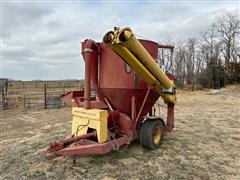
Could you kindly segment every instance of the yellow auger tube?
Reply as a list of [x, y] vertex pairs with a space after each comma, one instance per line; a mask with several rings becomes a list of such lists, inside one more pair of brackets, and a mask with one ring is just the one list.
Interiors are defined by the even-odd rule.
[[147, 51], [137, 39], [132, 32], [130, 28], [124, 28], [118, 33], [118, 37], [119, 43], [121, 43], [131, 51], [134, 55], [138, 57], [138, 58], [159, 82], [160, 82], [164, 89], [166, 89], [166, 90], [174, 87], [175, 86], [174, 84], [159, 67], [151, 56]]
[[147, 81], [147, 83], [151, 84], [157, 92], [160, 92], [161, 88], [159, 82], [154, 78], [156, 77], [152, 76], [149, 72], [136, 58], [128, 49], [120, 44], [113, 44], [115, 45], [109, 44], [108, 46], [117, 54], [136, 72], [141, 76]]
[[166, 103], [175, 103], [175, 95], [163, 94], [161, 91], [161, 87], [158, 81], [141, 63], [128, 49], [120, 44], [116, 43], [115, 44], [111, 44], [112, 41], [113, 43], [113, 39], [111, 39], [111, 34], [110, 37], [106, 37], [108, 36], [107, 33], [104, 37], [104, 42], [117, 54], [136, 72], [142, 77], [146, 80], [145, 81], [153, 86], [156, 92], [158, 92], [163, 98]]
[[109, 47], [117, 54], [136, 72], [142, 77], [146, 80], [147, 83], [151, 84], [154, 88], [156, 92], [160, 94], [166, 103], [175, 103], [175, 95], [165, 94], [161, 92], [161, 86], [154, 76], [147, 70], [131, 52], [125, 47], [120, 44], [108, 44]]

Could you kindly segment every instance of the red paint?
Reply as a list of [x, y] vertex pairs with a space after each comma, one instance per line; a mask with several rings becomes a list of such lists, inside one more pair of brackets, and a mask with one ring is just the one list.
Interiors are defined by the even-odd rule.
[[134, 131], [137, 132], [138, 132], [136, 128], [137, 127], [139, 126], [137, 126], [139, 123], [140, 117], [142, 113], [144, 107], [148, 97], [151, 89], [149, 88], [145, 96], [139, 111], [136, 119], [134, 123]]
[[[78, 107], [83, 106], [84, 98], [84, 91], [73, 91], [69, 92], [62, 96], [61, 98], [68, 106], [73, 107]], [[95, 96], [91, 96], [90, 99], [90, 104], [92, 104], [92, 102], [96, 101], [96, 97]]]
[[174, 104], [168, 104], [167, 115], [167, 127], [165, 129], [166, 132], [171, 132], [173, 130], [174, 126]]
[[134, 94], [131, 99], [131, 117], [133, 123], [136, 117], [136, 102]]
[[[90, 84], [91, 78], [95, 84], [97, 83], [97, 79], [96, 64], [98, 56], [97, 55], [98, 51], [98, 47], [96, 43], [94, 41], [90, 40], [85, 40], [82, 44], [82, 54], [84, 58], [85, 64], [85, 81], [84, 100], [84, 108], [88, 109], [89, 107], [90, 109]], [[91, 77], [92, 74], [92, 79]]]
[[127, 143], [128, 142], [128, 138], [127, 136], [123, 136], [118, 138], [113, 141], [108, 142], [100, 144], [92, 141], [87, 141], [81, 143], [83, 144], [76, 145], [69, 147], [64, 148], [57, 151], [52, 154], [49, 154], [47, 155], [49, 159], [52, 159], [59, 156], [66, 155], [75, 155], [94, 154], [104, 154], [109, 152], [112, 150], [118, 150], [120, 146], [121, 146]]
[[172, 52], [174, 48], [174, 46], [166, 45], [158, 45], [158, 48], [170, 49]]
[[71, 144], [80, 140], [87, 139], [91, 137], [95, 137], [97, 136], [96, 132], [91, 132], [93, 133], [90, 133], [83, 135], [75, 137], [72, 137], [66, 138], [63, 140], [57, 140], [50, 143], [49, 148], [48, 147], [46, 154], [47, 152], [46, 156], [50, 159], [58, 156], [55, 156], [55, 152], [58, 152], [66, 147]]

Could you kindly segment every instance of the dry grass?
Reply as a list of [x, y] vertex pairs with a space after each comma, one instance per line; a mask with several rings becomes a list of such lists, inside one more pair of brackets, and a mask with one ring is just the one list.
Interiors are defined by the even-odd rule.
[[176, 127], [172, 133], [166, 135], [161, 149], [154, 151], [149, 151], [143, 148], [137, 143], [133, 143], [125, 152], [115, 152], [102, 156], [86, 156], [77, 158], [77, 166], [73, 167], [71, 158], [67, 157], [62, 157], [52, 161], [44, 159], [44, 151], [49, 141], [55, 139], [62, 138], [70, 133], [71, 125], [71, 110], [67, 108], [46, 110], [31, 110], [27, 111], [19, 110], [1, 112], [1, 179], [124, 179], [128, 178], [133, 179], [240, 179], [240, 91], [240, 87], [233, 86], [223, 90], [209, 91], [179, 92], [176, 108]]

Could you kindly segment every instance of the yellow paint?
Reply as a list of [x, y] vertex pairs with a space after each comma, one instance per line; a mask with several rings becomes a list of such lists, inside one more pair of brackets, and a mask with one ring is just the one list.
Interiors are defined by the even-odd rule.
[[171, 103], [175, 104], [176, 102], [176, 94], [171, 95], [169, 94], [160, 93], [160, 94], [162, 97], [165, 103]]
[[[166, 75], [156, 63], [152, 57], [147, 51], [136, 37], [135, 37], [130, 28], [125, 28], [117, 35], [119, 35], [118, 39], [123, 45], [124, 46], [128, 48], [133, 54], [137, 55], [137, 56], [141, 63], [145, 65], [145, 66], [152, 74], [162, 85], [165, 89], [168, 89], [174, 86], [174, 84]], [[122, 32], [123, 33], [126, 40], [122, 42], [120, 37]]]
[[139, 75], [145, 79], [145, 81], [153, 86], [156, 92], [160, 93], [166, 103], [175, 103], [176, 99], [176, 97], [175, 95], [165, 94], [161, 92], [161, 86], [157, 79], [149, 72], [143, 64], [139, 62], [137, 58], [125, 47], [120, 44], [110, 44], [109, 47], [122, 58], [125, 62], [131, 66], [133, 70], [139, 74]]
[[99, 143], [103, 143], [107, 141], [107, 123], [108, 113], [106, 110], [94, 109], [85, 109], [83, 108], [76, 107], [72, 108], [72, 134], [76, 136], [79, 135], [83, 135], [87, 133], [88, 128], [91, 128], [96, 130], [98, 141]]
[[125, 47], [120, 44], [116, 44], [112, 45], [109, 45], [113, 51], [115, 51], [118, 55], [124, 59], [127, 64], [132, 67], [132, 69], [145, 79], [149, 84], [153, 85], [156, 91], [160, 91], [160, 85], [158, 81], [152, 75], [141, 63], [139, 63], [138, 59]]
[[158, 127], [154, 129], [153, 137], [152, 137], [155, 144], [158, 144], [160, 142], [161, 138], [161, 131], [160, 127]]
[[[120, 31], [118, 30], [114, 32], [107, 33], [104, 37], [103, 41], [117, 54], [137, 73], [149, 84], [153, 86], [154, 90], [162, 96], [163, 100], [167, 103], [175, 103], [176, 101], [176, 95], [174, 94], [164, 93], [162, 92], [162, 88], [168, 88], [175, 87], [174, 83], [168, 78], [155, 62], [152, 58], [141, 44], [133, 35], [128, 33], [130, 31], [124, 31], [126, 38], [130, 39], [133, 37], [136, 39], [130, 40], [130, 44], [122, 43], [120, 40], [119, 34], [125, 30], [126, 30], [126, 28]], [[147, 63], [148, 65], [150, 61], [151, 66], [146, 65]], [[154, 74], [153, 71], [159, 72]], [[142, 60], [137, 59], [139, 58], [140, 56]], [[107, 42], [106, 40], [109, 40], [110, 38], [111, 40]], [[133, 50], [136, 53], [132, 53]], [[141, 52], [145, 51], [145, 54]], [[135, 55], [133, 54], [137, 54], [137, 58]], [[147, 61], [145, 60], [148, 59]], [[158, 78], [155, 77], [157, 76]]]

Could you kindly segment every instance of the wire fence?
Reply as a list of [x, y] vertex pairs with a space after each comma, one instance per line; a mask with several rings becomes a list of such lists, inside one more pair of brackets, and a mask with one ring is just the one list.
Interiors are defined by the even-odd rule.
[[62, 83], [53, 84], [47, 83], [43, 85], [39, 83], [32, 83], [36, 86], [30, 86], [29, 84], [25, 83], [19, 83], [11, 84], [6, 97], [6, 105], [3, 109], [9, 109], [18, 108], [22, 109], [33, 108], [43, 108], [47, 109], [52, 108], [56, 108], [65, 107], [66, 105], [61, 99], [61, 97], [65, 94], [70, 91], [83, 90], [84, 88], [83, 83], [79, 84], [74, 84], [70, 82], [71, 83], [60, 84]]

